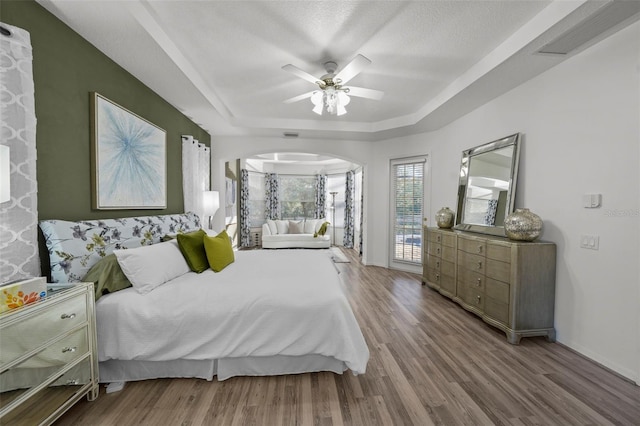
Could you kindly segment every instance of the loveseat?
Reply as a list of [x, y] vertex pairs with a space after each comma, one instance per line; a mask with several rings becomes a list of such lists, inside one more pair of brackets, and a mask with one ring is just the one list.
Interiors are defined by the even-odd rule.
[[279, 248], [329, 248], [331, 244], [330, 235], [318, 235], [314, 238], [314, 233], [318, 232], [325, 221], [323, 217], [322, 219], [288, 220], [268, 220], [262, 227], [262, 247], [270, 249]]

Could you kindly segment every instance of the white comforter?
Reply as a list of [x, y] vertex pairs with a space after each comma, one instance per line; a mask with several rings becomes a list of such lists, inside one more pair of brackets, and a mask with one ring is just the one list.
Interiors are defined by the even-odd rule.
[[357, 322], [342, 289], [338, 274], [326, 251], [294, 250], [276, 250], [236, 251], [236, 261], [219, 273], [208, 270], [200, 274], [188, 273], [169, 282], [144, 295], [139, 294], [132, 288], [101, 297], [96, 304], [99, 362], [112, 359], [127, 360], [163, 361], [181, 359], [200, 360], [281, 355], [295, 356], [316, 354], [339, 359], [355, 374], [364, 374], [369, 356], [369, 351]]

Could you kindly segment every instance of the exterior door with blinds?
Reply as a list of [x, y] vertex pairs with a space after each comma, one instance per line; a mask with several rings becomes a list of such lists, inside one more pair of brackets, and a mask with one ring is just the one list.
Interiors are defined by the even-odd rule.
[[426, 157], [416, 157], [391, 161], [391, 252], [390, 261], [391, 267], [411, 270], [422, 263], [422, 246], [423, 242], [422, 229], [422, 222], [424, 207], [424, 198]]

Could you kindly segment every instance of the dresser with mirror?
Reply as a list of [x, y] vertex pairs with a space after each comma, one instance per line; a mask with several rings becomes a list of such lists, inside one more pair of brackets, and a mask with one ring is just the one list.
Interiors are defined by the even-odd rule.
[[518, 344], [523, 336], [546, 336], [549, 341], [555, 341], [554, 317], [556, 246], [552, 242], [534, 241], [513, 241], [505, 237], [504, 220], [514, 209], [520, 146], [520, 134], [515, 134], [462, 152], [455, 224], [452, 229], [433, 227], [424, 227], [423, 283], [459, 304], [465, 309], [479, 316], [482, 320], [504, 332], [509, 343]]

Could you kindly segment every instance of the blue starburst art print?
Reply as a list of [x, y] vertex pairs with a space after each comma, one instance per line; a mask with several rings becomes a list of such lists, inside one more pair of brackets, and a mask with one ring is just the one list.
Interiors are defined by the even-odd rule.
[[95, 176], [94, 197], [94, 209], [151, 209], [166, 208], [166, 132], [138, 116], [96, 93], [93, 97], [94, 124], [93, 131], [94, 141], [93, 148], [94, 152], [93, 159]]

